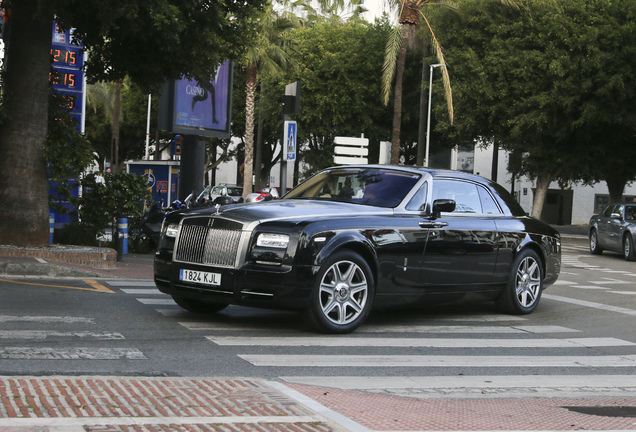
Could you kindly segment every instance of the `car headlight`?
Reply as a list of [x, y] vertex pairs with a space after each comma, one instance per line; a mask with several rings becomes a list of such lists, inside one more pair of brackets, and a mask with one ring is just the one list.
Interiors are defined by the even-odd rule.
[[289, 236], [284, 234], [264, 233], [260, 233], [257, 239], [256, 245], [260, 247], [266, 247], [286, 249], [289, 243]]
[[177, 224], [169, 224], [167, 225], [165, 233], [166, 237], [169, 237], [176, 238], [177, 235], [179, 230], [179, 225]]

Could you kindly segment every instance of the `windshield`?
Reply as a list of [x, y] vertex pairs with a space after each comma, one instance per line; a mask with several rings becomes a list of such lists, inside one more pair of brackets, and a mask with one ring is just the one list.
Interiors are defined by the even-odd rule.
[[412, 188], [419, 180], [421, 176], [416, 174], [377, 168], [347, 169], [343, 168], [324, 171], [315, 175], [295, 188], [286, 195], [284, 199], [300, 198], [347, 202], [381, 207], [392, 208], [399, 205]]

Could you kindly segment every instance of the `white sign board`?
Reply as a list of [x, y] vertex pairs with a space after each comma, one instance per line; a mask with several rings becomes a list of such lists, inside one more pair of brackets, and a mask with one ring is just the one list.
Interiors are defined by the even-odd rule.
[[334, 159], [334, 164], [368, 164], [368, 146], [369, 140], [365, 138], [346, 137], [336, 136], [334, 139], [335, 146], [334, 151], [336, 155]]

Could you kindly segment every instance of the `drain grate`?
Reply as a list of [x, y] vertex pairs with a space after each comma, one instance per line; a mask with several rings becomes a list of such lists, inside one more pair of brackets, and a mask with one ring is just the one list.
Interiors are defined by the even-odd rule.
[[636, 417], [636, 406], [564, 406], [564, 408], [574, 412], [590, 415], [610, 417]]

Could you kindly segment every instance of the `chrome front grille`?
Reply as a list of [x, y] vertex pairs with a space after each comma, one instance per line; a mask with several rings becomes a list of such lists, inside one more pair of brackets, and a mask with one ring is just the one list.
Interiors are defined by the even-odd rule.
[[232, 268], [236, 266], [242, 231], [237, 229], [216, 228], [200, 225], [188, 224], [184, 222], [181, 227], [178, 237], [175, 252], [174, 260], [182, 262]]

